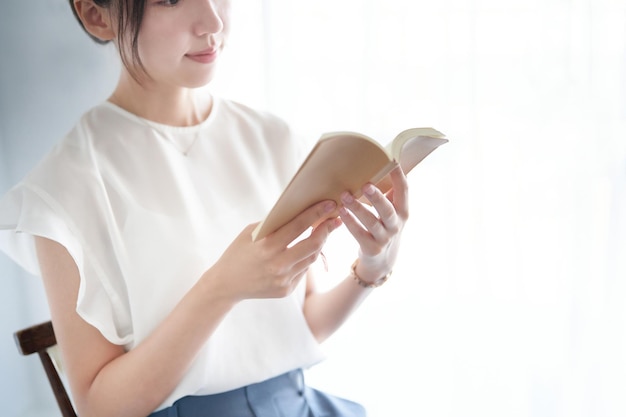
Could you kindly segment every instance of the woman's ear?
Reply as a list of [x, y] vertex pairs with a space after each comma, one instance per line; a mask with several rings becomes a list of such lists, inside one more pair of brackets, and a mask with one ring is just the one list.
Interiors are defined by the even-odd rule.
[[73, 0], [76, 13], [86, 31], [93, 36], [103, 41], [109, 41], [115, 39], [115, 32], [113, 29], [110, 13], [108, 9], [95, 4], [93, 0]]

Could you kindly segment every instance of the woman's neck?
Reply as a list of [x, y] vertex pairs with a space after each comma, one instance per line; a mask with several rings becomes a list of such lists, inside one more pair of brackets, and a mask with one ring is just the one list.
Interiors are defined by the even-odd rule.
[[158, 123], [175, 126], [191, 126], [199, 124], [209, 116], [212, 108], [212, 99], [209, 93], [201, 94], [195, 89], [176, 87], [168, 88], [154, 87], [154, 83], [147, 82], [140, 84], [127, 74], [121, 77], [115, 90], [109, 98], [110, 102], [138, 116]]

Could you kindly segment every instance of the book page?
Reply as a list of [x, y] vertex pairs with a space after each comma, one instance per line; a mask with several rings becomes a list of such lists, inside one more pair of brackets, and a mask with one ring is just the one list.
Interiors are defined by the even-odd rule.
[[341, 205], [340, 194], [347, 189], [359, 197], [361, 187], [389, 163], [389, 158], [382, 147], [370, 139], [365, 139], [359, 135], [343, 132], [333, 136], [324, 135], [322, 139], [318, 142], [283, 193], [265, 220], [255, 231], [253, 238], [257, 240], [274, 231], [292, 219], [304, 210], [314, 204], [323, 200], [332, 199]]
[[[402, 168], [404, 173], [407, 174], [426, 157], [439, 146], [448, 142], [442, 133], [430, 128], [416, 128], [403, 131], [388, 146], [389, 152], [394, 156], [394, 160], [399, 163]], [[390, 165], [389, 170], [381, 172], [376, 178], [372, 180], [383, 193], [387, 193], [392, 187], [391, 181], [388, 174], [392, 167]]]

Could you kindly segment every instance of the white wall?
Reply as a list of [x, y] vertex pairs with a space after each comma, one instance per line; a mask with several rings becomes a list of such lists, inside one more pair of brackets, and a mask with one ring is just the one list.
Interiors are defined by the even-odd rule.
[[[115, 61], [107, 58], [107, 53], [87, 39], [77, 25], [65, 0], [4, 0], [0, 14], [0, 193], [4, 193], [13, 183], [17, 182], [72, 125], [78, 116], [89, 106], [103, 98], [112, 87], [117, 74]], [[48, 319], [47, 307], [42, 287], [38, 279], [26, 275], [5, 256], [0, 253], [0, 272], [2, 287], [0, 299], [0, 401], [5, 408], [3, 414], [14, 417], [47, 415], [51, 411], [56, 412], [56, 406], [38, 358], [34, 356], [26, 358], [18, 354], [12, 337], [13, 331]]]

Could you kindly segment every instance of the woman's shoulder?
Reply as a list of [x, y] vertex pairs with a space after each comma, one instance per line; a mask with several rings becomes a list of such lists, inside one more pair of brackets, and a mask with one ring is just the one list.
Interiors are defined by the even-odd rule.
[[61, 155], [73, 150], [75, 154], [80, 149], [84, 149], [86, 145], [102, 136], [111, 136], [124, 129], [125, 125], [130, 124], [138, 124], [138, 118], [120, 108], [110, 103], [105, 101], [86, 110], [78, 119], [70, 129], [58, 140], [51, 153], [51, 155], [57, 154], [62, 151]]
[[23, 180], [22, 183], [40, 186], [46, 188], [61, 186], [66, 187], [75, 186], [88, 183], [97, 167], [97, 162], [94, 156], [95, 143], [104, 141], [105, 132], [114, 132], [120, 121], [120, 115], [116, 115], [114, 110], [105, 104], [101, 104], [91, 108], [84, 113], [67, 133], [60, 138], [56, 143], [30, 171]]

